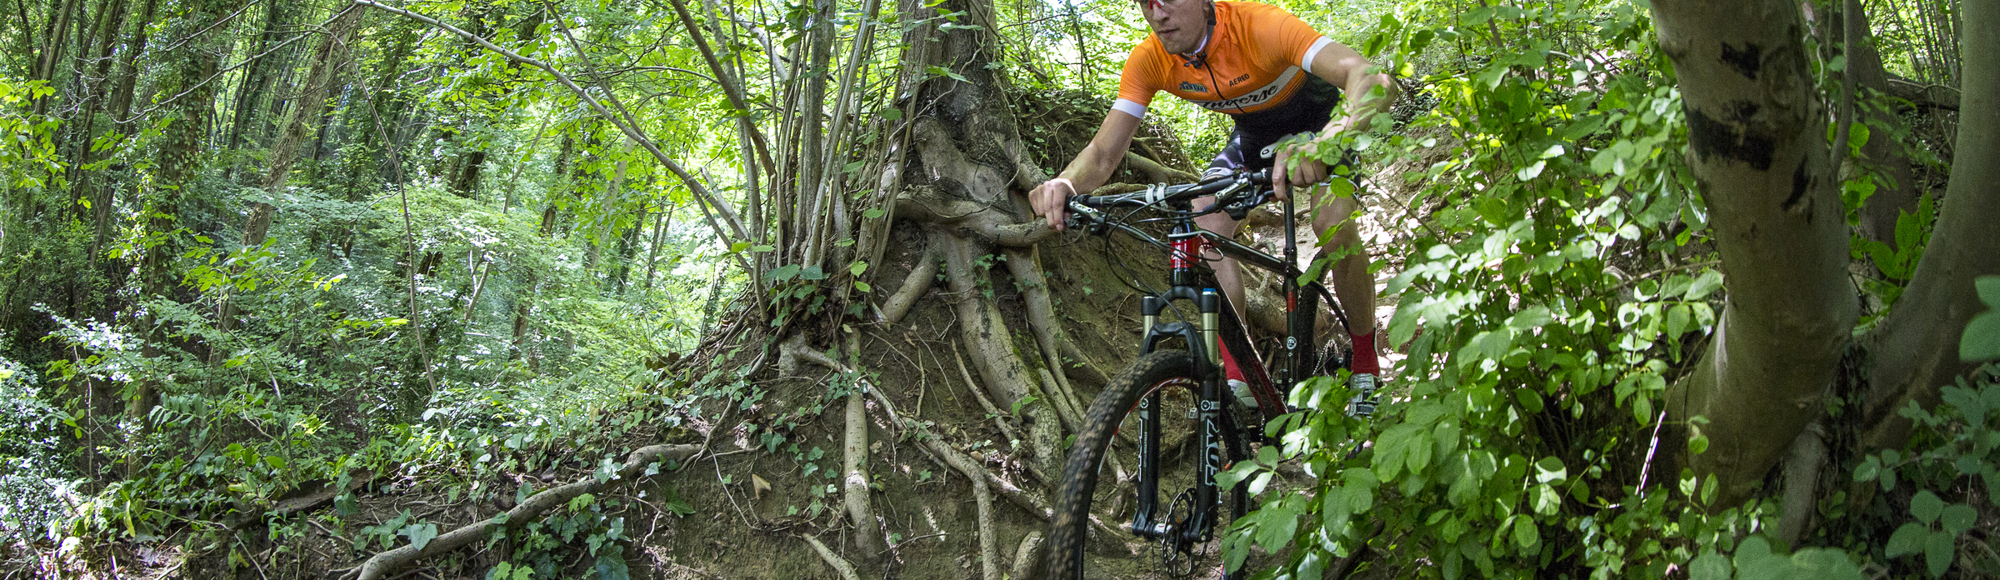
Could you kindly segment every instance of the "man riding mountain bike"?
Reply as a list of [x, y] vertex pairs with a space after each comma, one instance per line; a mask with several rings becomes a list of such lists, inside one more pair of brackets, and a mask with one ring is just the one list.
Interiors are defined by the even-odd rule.
[[[1035, 211], [1057, 229], [1064, 229], [1066, 198], [1100, 187], [1123, 158], [1156, 92], [1164, 90], [1205, 108], [1232, 116], [1236, 126], [1226, 146], [1211, 162], [1208, 174], [1271, 168], [1276, 198], [1287, 199], [1295, 185], [1307, 195], [1302, 200], [1318, 204], [1313, 230], [1320, 233], [1320, 252], [1346, 252], [1332, 267], [1334, 292], [1344, 310], [1355, 315], [1350, 323], [1354, 341], [1351, 387], [1358, 393], [1352, 411], [1370, 412], [1379, 369], [1375, 345], [1374, 284], [1368, 271], [1369, 259], [1352, 219], [1359, 206], [1352, 196], [1313, 201], [1313, 195], [1328, 195], [1321, 183], [1331, 176], [1327, 165], [1308, 153], [1343, 132], [1365, 130], [1373, 114], [1386, 111], [1400, 92], [1387, 74], [1369, 74], [1371, 63], [1350, 47], [1331, 40], [1281, 8], [1247, 1], [1185, 0], [1137, 0], [1153, 33], [1132, 50], [1123, 68], [1118, 98], [1089, 145], [1057, 176], [1029, 193]], [[1217, 281], [1238, 313], [1247, 306], [1237, 263], [1225, 257], [1215, 268]], [[1241, 224], [1220, 211], [1195, 220], [1204, 229], [1233, 237]], [[1232, 353], [1224, 351], [1224, 365], [1232, 390], [1249, 404], [1246, 383]], [[1333, 115], [1344, 94], [1353, 96], [1343, 115]], [[1315, 136], [1278, 145], [1287, 136], [1315, 132]], [[1205, 197], [1196, 208], [1213, 202]]]

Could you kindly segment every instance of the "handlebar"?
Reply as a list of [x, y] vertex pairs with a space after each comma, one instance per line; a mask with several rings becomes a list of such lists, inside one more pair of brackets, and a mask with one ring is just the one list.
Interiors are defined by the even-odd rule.
[[1105, 221], [1100, 210], [1115, 207], [1139, 208], [1163, 203], [1170, 207], [1184, 207], [1199, 197], [1216, 196], [1216, 204], [1195, 213], [1201, 215], [1222, 211], [1238, 221], [1244, 219], [1250, 210], [1273, 199], [1269, 169], [1267, 169], [1254, 172], [1237, 172], [1205, 179], [1195, 183], [1172, 185], [1153, 185], [1142, 191], [1101, 196], [1081, 195], [1069, 197], [1066, 205], [1070, 213], [1069, 221], [1072, 227], [1080, 223], [1101, 224]]

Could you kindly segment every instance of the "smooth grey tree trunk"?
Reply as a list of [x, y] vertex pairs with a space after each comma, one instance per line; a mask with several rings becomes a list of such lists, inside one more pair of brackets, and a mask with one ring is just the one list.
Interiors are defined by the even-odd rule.
[[[1796, 4], [1783, 0], [1656, 0], [1653, 4], [1660, 44], [1678, 75], [1690, 128], [1688, 159], [1707, 204], [1730, 293], [1711, 342], [1694, 371], [1668, 391], [1670, 419], [1710, 441], [1706, 454], [1677, 454], [1677, 463], [1705, 477], [1720, 477], [1724, 503], [1741, 500], [1775, 464], [1804, 427], [1825, 411], [1821, 400], [1832, 381], [1858, 312], [1858, 302], [1846, 274], [1848, 232], [1835, 183], [1829, 182], [1825, 116], [1802, 42], [1803, 23]], [[1694, 417], [1705, 418], [1706, 424], [1686, 424]]]

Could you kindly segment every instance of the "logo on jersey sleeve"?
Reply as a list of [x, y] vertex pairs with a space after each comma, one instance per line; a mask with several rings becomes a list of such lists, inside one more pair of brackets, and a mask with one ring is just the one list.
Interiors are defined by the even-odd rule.
[[[1189, 100], [1206, 109], [1222, 112], [1235, 112], [1239, 110], [1263, 106], [1272, 102], [1303, 70], [1297, 66], [1291, 66], [1270, 83], [1239, 96], [1220, 100]], [[1182, 83], [1185, 88], [1188, 83]]]

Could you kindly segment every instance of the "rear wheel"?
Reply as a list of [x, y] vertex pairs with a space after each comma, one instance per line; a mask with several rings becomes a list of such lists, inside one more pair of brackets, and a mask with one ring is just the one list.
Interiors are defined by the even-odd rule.
[[[1225, 575], [1219, 534], [1228, 522], [1245, 512], [1247, 497], [1241, 485], [1221, 491], [1214, 525], [1198, 537], [1175, 541], [1147, 540], [1129, 531], [1137, 501], [1142, 402], [1157, 393], [1160, 421], [1158, 495], [1153, 521], [1185, 529], [1198, 510], [1194, 491], [1201, 475], [1202, 455], [1198, 409], [1200, 384], [1187, 351], [1166, 350], [1145, 355], [1111, 381], [1089, 408], [1082, 430], [1072, 444], [1057, 493], [1047, 561], [1048, 578], [1239, 578], [1243, 574]], [[1110, 541], [1152, 543], [1136, 566], [1129, 558], [1092, 558], [1086, 547], [1093, 508], [1104, 523], [1122, 532]], [[1220, 428], [1224, 465], [1232, 464], [1246, 455], [1246, 446], [1229, 411], [1223, 412]]]

